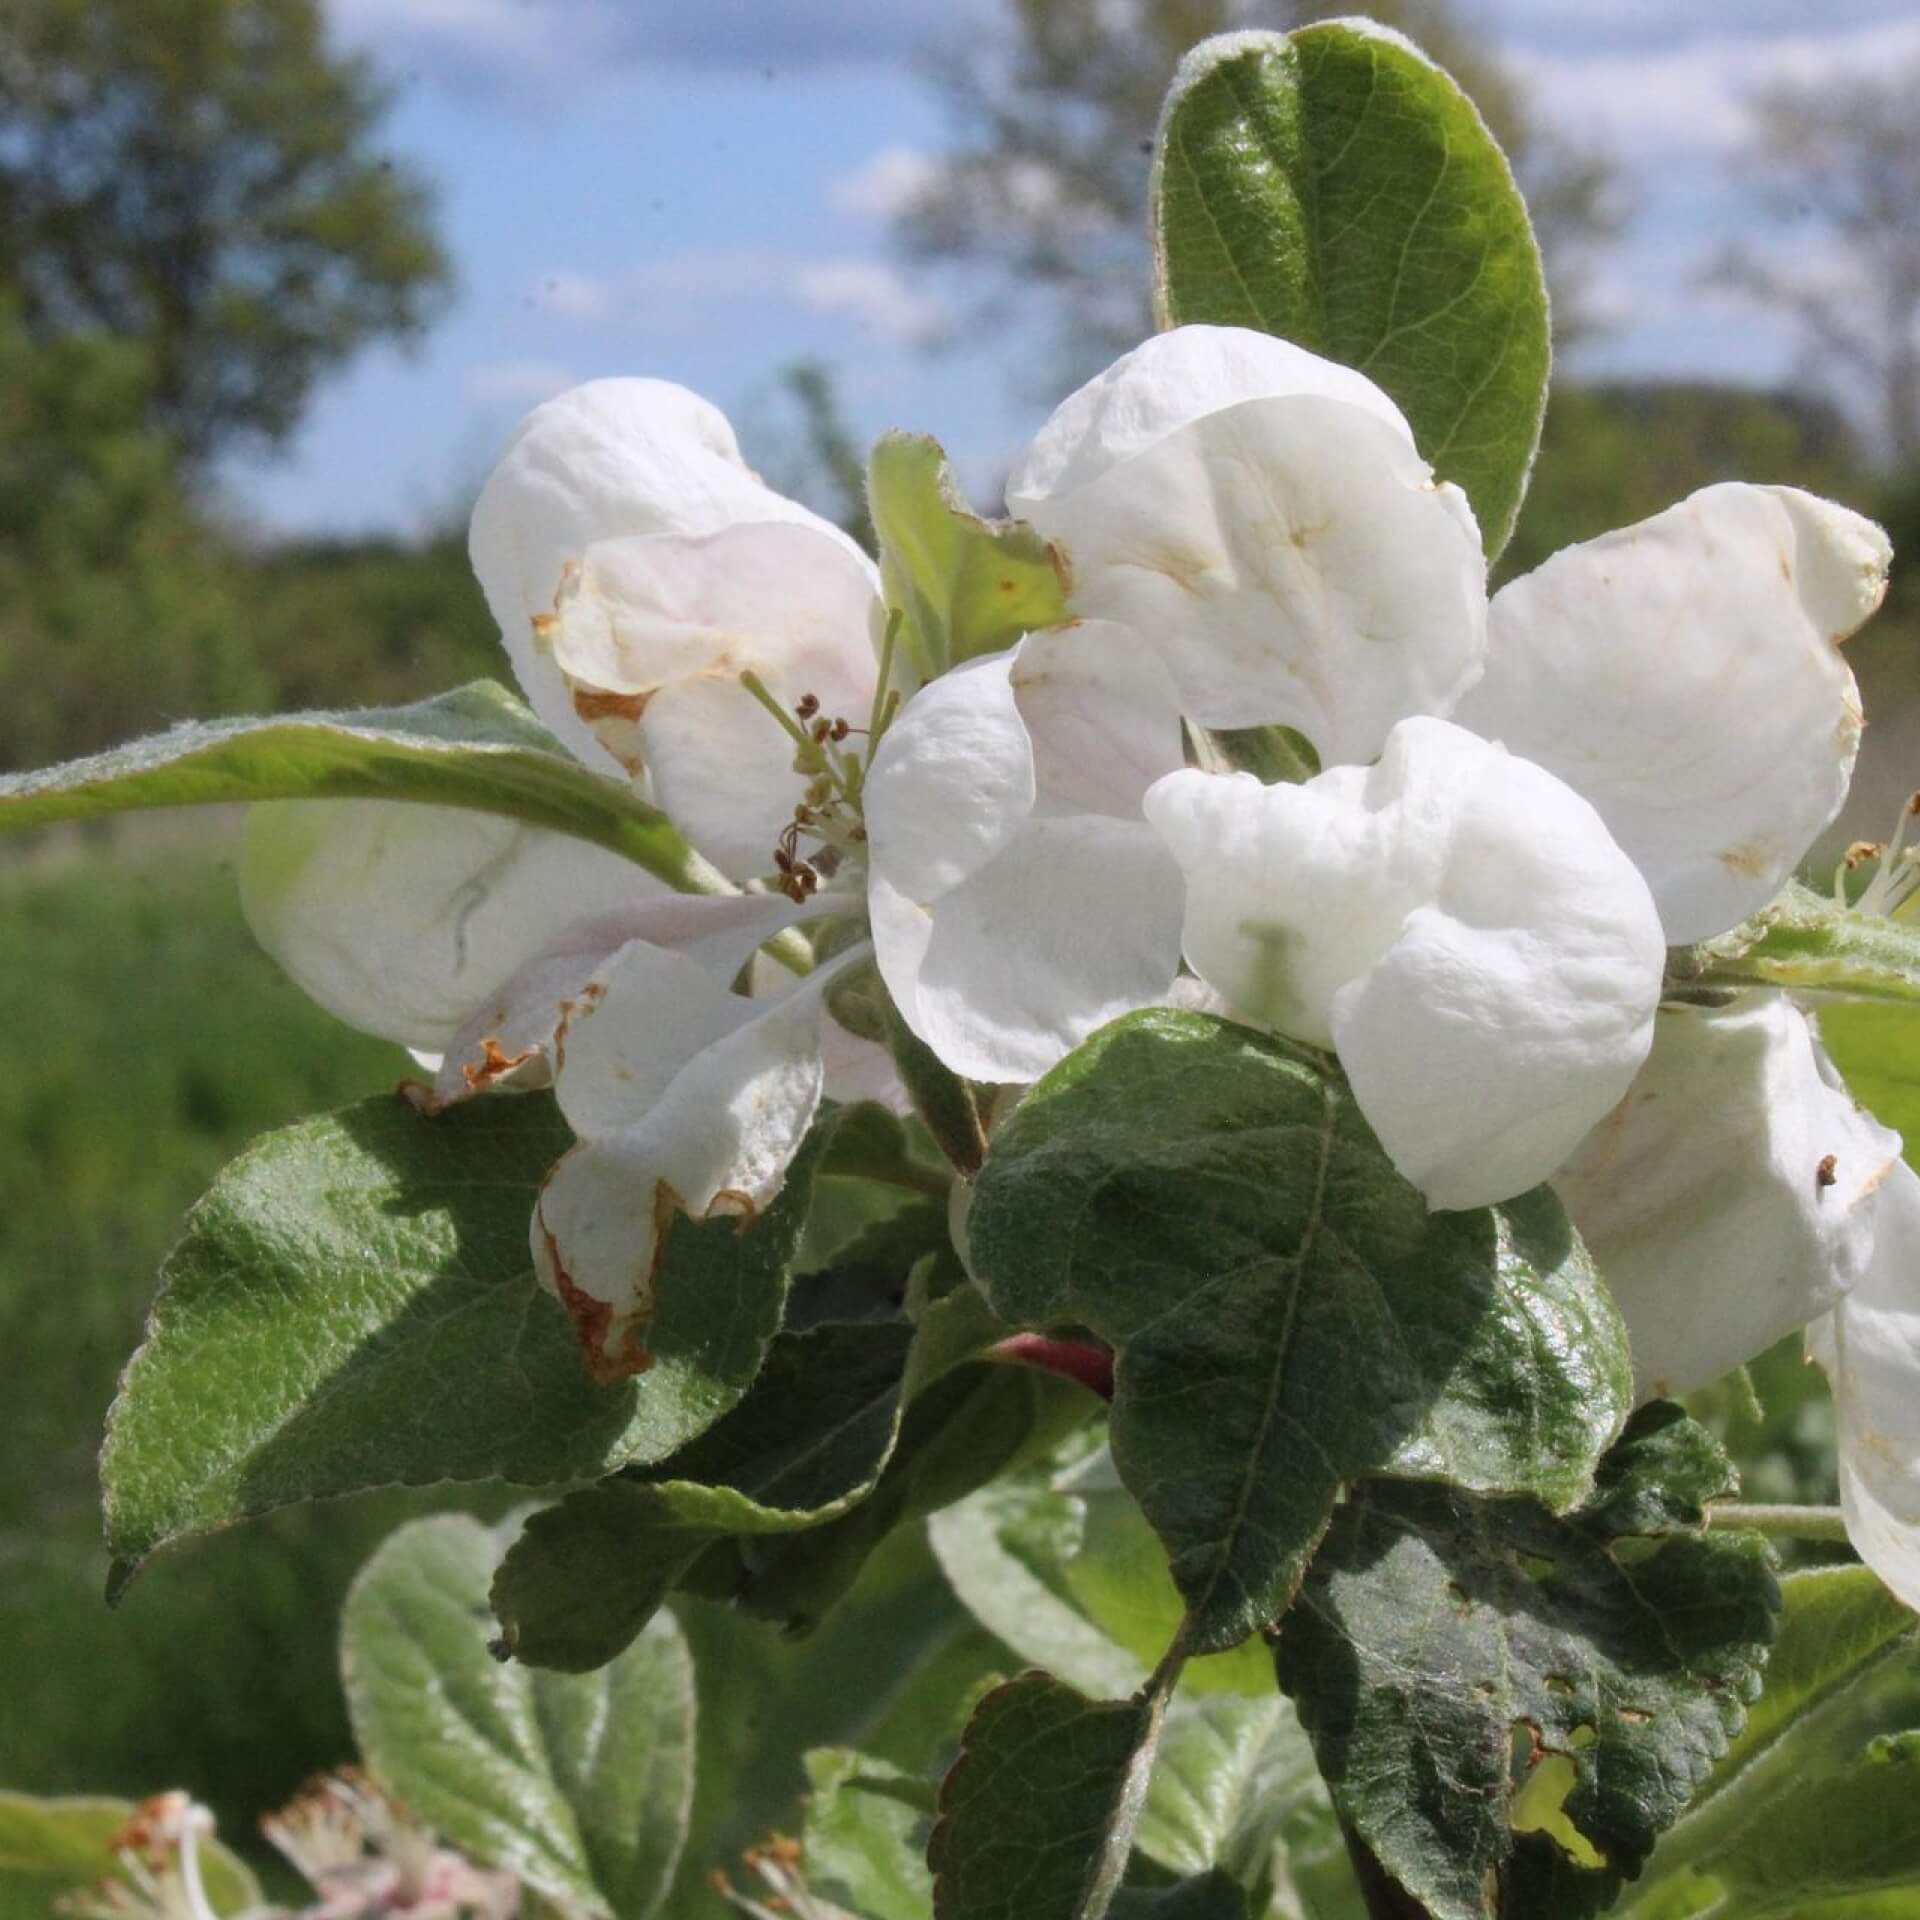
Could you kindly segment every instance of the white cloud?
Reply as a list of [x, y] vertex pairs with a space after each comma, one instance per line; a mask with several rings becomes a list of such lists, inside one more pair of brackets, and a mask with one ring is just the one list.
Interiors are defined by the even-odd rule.
[[801, 267], [795, 277], [794, 286], [802, 303], [818, 312], [847, 316], [860, 330], [873, 333], [895, 344], [912, 345], [930, 341], [940, 330], [944, 314], [938, 305], [915, 293], [892, 266], [873, 261], [845, 260], [821, 262]]
[[829, 184], [829, 203], [839, 212], [885, 220], [902, 212], [937, 179], [942, 168], [935, 157], [912, 147], [893, 145], [877, 151], [859, 167]]
[[702, 309], [718, 304], [788, 300], [811, 312], [845, 317], [859, 329], [893, 344], [918, 345], [939, 333], [944, 315], [938, 304], [914, 291], [893, 266], [881, 261], [857, 258], [810, 259], [766, 251], [741, 250], [682, 254], [648, 263], [621, 277], [622, 307], [652, 327], [698, 325]]
[[1543, 122], [1605, 136], [1631, 162], [1686, 153], [1724, 151], [1737, 141], [1747, 126], [1743, 102], [1755, 92], [1778, 82], [1844, 84], [1847, 77], [1877, 75], [1920, 58], [1920, 17], [1910, 16], [1838, 32], [1777, 34], [1767, 37], [1712, 36], [1659, 51], [1593, 54], [1547, 54], [1511, 50], [1506, 57], [1527, 84]]
[[469, 399], [483, 402], [509, 402], [532, 406], [576, 383], [576, 375], [567, 367], [554, 361], [514, 360], [477, 365], [466, 369], [462, 382]]

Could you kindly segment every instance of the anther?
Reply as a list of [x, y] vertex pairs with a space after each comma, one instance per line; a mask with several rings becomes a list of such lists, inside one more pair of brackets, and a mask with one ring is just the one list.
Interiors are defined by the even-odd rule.
[[810, 720], [819, 712], [820, 702], [817, 696], [812, 693], [806, 693], [798, 700], [795, 711], [798, 717], [804, 721]]
[[1837, 1155], [1830, 1153], [1820, 1159], [1816, 1169], [1816, 1185], [1821, 1188], [1829, 1188], [1837, 1184]]

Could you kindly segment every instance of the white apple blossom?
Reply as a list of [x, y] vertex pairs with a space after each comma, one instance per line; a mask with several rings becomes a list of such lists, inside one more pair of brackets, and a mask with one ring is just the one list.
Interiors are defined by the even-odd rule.
[[1178, 868], [1142, 817], [1140, 799], [1153, 779], [1181, 765], [1181, 735], [1175, 694], [1152, 649], [1124, 628], [1089, 620], [1031, 635], [1012, 651], [978, 659], [935, 681], [908, 703], [877, 749], [864, 792], [871, 862], [868, 901], [881, 975], [908, 1025], [957, 1072], [988, 1082], [1032, 1081], [1111, 1017], [1165, 996], [1179, 968], [1180, 888]]
[[[743, 463], [723, 416], [685, 390], [657, 381], [601, 381], [560, 396], [530, 416], [487, 484], [473, 517], [472, 555], [525, 693], [552, 728], [611, 778], [634, 778], [716, 864], [739, 880], [774, 879], [783, 893], [679, 895], [615, 853], [493, 814], [394, 801], [291, 801], [253, 809], [242, 867], [242, 901], [258, 938], [312, 996], [351, 1024], [414, 1049], [436, 1072], [420, 1103], [435, 1109], [477, 1093], [558, 1083], [562, 1108], [583, 1139], [546, 1185], [531, 1230], [538, 1272], [572, 1315], [593, 1370], [610, 1375], [640, 1367], [652, 1264], [672, 1210], [753, 1212], [770, 1201], [828, 1086], [840, 1097], [900, 1098], [884, 1052], [838, 1027], [824, 1011], [824, 989], [844, 959], [799, 983], [754, 955], [801, 919], [860, 909], [857, 873], [835, 891], [832, 859], [799, 844], [803, 821], [834, 857], [859, 854], [849, 763], [835, 744], [873, 717], [882, 611], [875, 568], [843, 534], [765, 486]], [[732, 991], [744, 972], [769, 1000]]]
[[1366, 377], [1262, 332], [1191, 325], [1149, 339], [1068, 398], [1047, 422], [1008, 482], [1008, 509], [1034, 525], [1060, 552], [1076, 614], [1128, 624], [1160, 645], [1187, 716], [1206, 726], [1291, 725], [1307, 735], [1327, 762], [1373, 759], [1395, 721], [1414, 713], [1445, 714], [1479, 671], [1485, 645], [1484, 571], [1477, 523], [1459, 488], [1435, 481], [1396, 405]]
[[[1621, 1096], [1648, 1052], [1667, 943], [1722, 932], [1764, 901], [1841, 803], [1858, 737], [1858, 698], [1837, 646], [1879, 603], [1888, 559], [1884, 534], [1848, 511], [1781, 488], [1714, 487], [1640, 527], [1568, 551], [1494, 597], [1490, 624], [1477, 533], [1454, 489], [1433, 482], [1392, 404], [1357, 373], [1237, 329], [1177, 328], [1128, 355], [1061, 406], [1013, 476], [1009, 502], [1059, 545], [1075, 611], [1129, 626], [1161, 653], [1188, 721], [1231, 729], [1282, 721], [1303, 731], [1329, 771], [1291, 790], [1190, 770], [1162, 780], [1144, 803], [1186, 875], [1185, 958], [1248, 1016], [1338, 1050], [1362, 1105], [1398, 1165], [1439, 1206], [1495, 1201], [1546, 1177]], [[909, 1024], [956, 1065], [1002, 995], [993, 969], [946, 968], [938, 1012], [901, 998]], [[1044, 968], [1053, 1030], [1073, 1030], [1074, 971], [1049, 944]], [[882, 972], [902, 976], [905, 936], [875, 909]], [[1079, 979], [1090, 983], [1112, 940], [1106, 920], [1087, 939]], [[1058, 880], [1027, 881], [1033, 913]], [[1082, 1004], [1116, 1011], [1104, 981]], [[1019, 965], [1001, 941], [997, 971]]]

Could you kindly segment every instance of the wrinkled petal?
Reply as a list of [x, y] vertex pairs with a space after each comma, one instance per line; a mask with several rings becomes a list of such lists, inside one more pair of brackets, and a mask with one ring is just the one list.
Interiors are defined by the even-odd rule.
[[682, 387], [657, 379], [612, 379], [585, 383], [543, 404], [527, 417], [489, 478], [473, 511], [469, 544], [473, 566], [523, 689], [540, 718], [591, 765], [607, 765], [592, 731], [577, 715], [564, 675], [534, 644], [534, 622], [551, 615], [564, 578], [596, 543], [630, 535], [704, 536], [742, 522], [779, 521], [804, 524], [856, 551], [837, 529], [765, 485], [742, 460], [732, 429], [718, 409]]
[[[1398, 718], [1448, 711], [1479, 672], [1485, 645], [1484, 564], [1476, 525], [1459, 489], [1435, 483], [1389, 403], [1366, 405], [1348, 392], [1362, 377], [1302, 355], [1327, 378], [1217, 404], [1223, 381], [1201, 380], [1183, 411], [1163, 379], [1126, 375], [1131, 357], [1109, 372], [1114, 391], [1102, 405], [1067, 404], [1084, 437], [1067, 456], [1052, 424], [1009, 491], [1009, 504], [1063, 553], [1076, 613], [1123, 623], [1156, 642], [1189, 716], [1207, 726], [1292, 725], [1307, 735], [1326, 762], [1371, 760]], [[1136, 387], [1145, 395], [1133, 409], [1119, 404]]]
[[819, 968], [777, 1002], [755, 1002], [725, 991], [725, 967], [709, 970], [684, 956], [637, 942], [613, 957], [574, 1014], [560, 1047], [557, 1086], [562, 1109], [582, 1140], [549, 1175], [536, 1206], [530, 1239], [537, 1273], [567, 1309], [596, 1377], [619, 1378], [650, 1366], [643, 1335], [654, 1310], [659, 1265], [675, 1213], [751, 1219], [771, 1203], [818, 1109], [825, 1081], [821, 1034], [825, 989], [839, 973], [867, 957], [863, 946]]
[[1436, 1207], [1463, 1208], [1505, 1199], [1542, 1181], [1625, 1091], [1649, 1046], [1666, 953], [1646, 886], [1586, 802], [1543, 771], [1440, 720], [1408, 720], [1393, 730], [1377, 767], [1335, 769], [1303, 785], [1266, 787], [1249, 776], [1180, 771], [1150, 789], [1145, 808], [1187, 877], [1184, 953], [1196, 972], [1250, 1019], [1338, 1052], [1358, 1101], [1396, 1165]]
[[1040, 431], [1007, 482], [1009, 509], [1024, 518], [1028, 505], [1089, 484], [1120, 463], [1145, 452], [1197, 418], [1250, 399], [1318, 396], [1362, 408], [1411, 447], [1412, 432], [1395, 403], [1366, 376], [1271, 334], [1244, 328], [1191, 325], [1156, 334], [1109, 366], [1062, 402]]
[[1893, 1168], [1876, 1202], [1875, 1252], [1864, 1278], [1823, 1320], [1809, 1330], [1809, 1354], [1827, 1371], [1833, 1385], [1837, 1418], [1841, 1504], [1849, 1537], [1856, 1551], [1907, 1607], [1920, 1608], [1920, 1177], [1903, 1163]]
[[888, 986], [909, 1026], [958, 1074], [990, 1083], [1035, 1080], [1102, 1025], [1125, 1012], [1164, 1000], [1179, 967], [1180, 872], [1145, 823], [1086, 815], [1030, 821], [994, 861], [928, 906], [877, 881], [870, 894], [873, 934]]
[[640, 1122], [604, 1138], [584, 1140], [561, 1159], [543, 1187], [535, 1211], [531, 1241], [536, 1273], [567, 1309], [596, 1378], [614, 1379], [644, 1371], [651, 1363], [643, 1338], [654, 1313], [658, 1268], [677, 1211], [699, 1219], [721, 1214], [748, 1220], [770, 1203], [818, 1108], [823, 1080], [815, 1005], [796, 996], [710, 1043], [687, 1063]]
[[[737, 973], [748, 953], [803, 916], [803, 910], [783, 900], [757, 896], [700, 896], [668, 894], [623, 913], [587, 919], [570, 928], [476, 1007], [434, 1067], [433, 1104], [442, 1108], [474, 1093], [548, 1085], [571, 1022], [605, 992], [599, 976], [616, 953], [637, 941], [665, 950], [704, 980], [717, 976], [723, 984]], [[775, 969], [784, 988], [792, 977]]]
[[667, 889], [628, 860], [582, 841], [476, 811], [397, 802], [300, 800], [259, 804], [250, 809], [240, 869], [241, 902], [255, 937], [299, 986], [336, 1016], [362, 1031], [430, 1052], [450, 1050], [474, 1011], [584, 919], [615, 919], [659, 901]]
[[1710, 487], [1643, 523], [1567, 549], [1501, 591], [1492, 603], [1487, 671], [1454, 718], [1550, 769], [1588, 798], [1647, 877], [1674, 945], [1727, 930], [1769, 901], [1843, 803], [1862, 728], [1857, 687], [1838, 647], [1875, 610], [1884, 594], [1890, 549], [1883, 531], [1854, 513], [1792, 489], [1728, 484]]
[[1783, 997], [1767, 993], [1718, 1009], [1668, 1009], [1659, 1014], [1652, 1053], [1621, 1103], [1596, 1126], [1555, 1177], [1554, 1186], [1595, 1259], [1627, 1321], [1641, 1396], [1686, 1393], [1719, 1377], [1818, 1315], [1858, 1284], [1873, 1249], [1873, 1208], [1864, 1204], [1898, 1163], [1900, 1138], [1855, 1105], [1820, 1048], [1808, 1020]]
[[1139, 813], [1147, 783], [1180, 761], [1180, 734], [1172, 687], [1143, 642], [1122, 628], [1083, 623], [1029, 637], [1010, 653], [984, 658], [935, 682], [913, 698], [882, 742], [866, 787], [870, 914], [880, 971], [907, 1025], [956, 1071], [981, 1080], [1011, 1082], [1035, 1079], [1107, 1019], [1163, 997], [1178, 969], [1179, 875]]

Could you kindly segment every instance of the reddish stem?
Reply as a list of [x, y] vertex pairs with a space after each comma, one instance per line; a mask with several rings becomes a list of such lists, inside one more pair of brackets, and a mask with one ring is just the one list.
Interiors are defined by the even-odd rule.
[[1036, 1333], [1020, 1333], [1003, 1340], [991, 1350], [995, 1357], [1030, 1365], [1072, 1380], [1110, 1403], [1114, 1392], [1114, 1365], [1112, 1351], [1094, 1342], [1054, 1338]]

